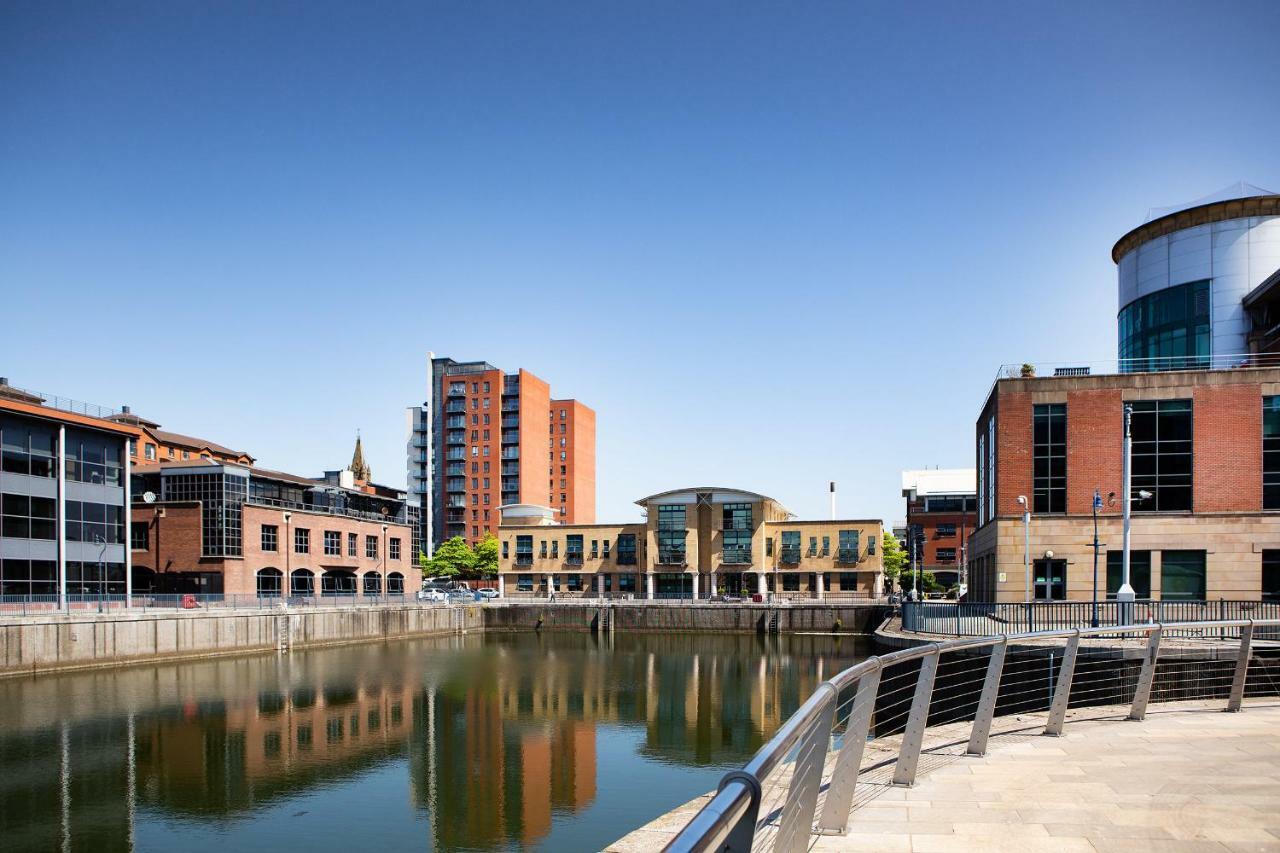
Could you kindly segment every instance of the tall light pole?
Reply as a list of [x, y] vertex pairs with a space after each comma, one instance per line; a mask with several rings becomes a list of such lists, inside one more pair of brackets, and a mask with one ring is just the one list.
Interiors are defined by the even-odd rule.
[[1123, 464], [1122, 483], [1123, 497], [1122, 568], [1121, 584], [1117, 592], [1118, 622], [1123, 625], [1132, 624], [1134, 604], [1136, 596], [1130, 582], [1130, 546], [1132, 494], [1131, 471], [1132, 438], [1131, 431], [1132, 406], [1125, 405], [1124, 410]]
[[1032, 599], [1029, 535], [1029, 528], [1031, 515], [1029, 502], [1025, 495], [1019, 495], [1016, 502], [1023, 507], [1022, 517], [1024, 528], [1024, 571], [1025, 575], [1024, 586], [1024, 600], [1029, 603]]
[[1094, 533], [1092, 546], [1093, 550], [1093, 587], [1092, 594], [1091, 627], [1099, 627], [1098, 606], [1098, 562], [1100, 545], [1098, 531], [1098, 512], [1102, 505], [1102, 498], [1099, 490], [1095, 489], [1092, 505], [1092, 509]]

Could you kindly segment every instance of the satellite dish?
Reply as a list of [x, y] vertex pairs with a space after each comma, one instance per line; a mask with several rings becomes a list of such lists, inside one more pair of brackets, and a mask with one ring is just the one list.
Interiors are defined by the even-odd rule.
[[142, 496], [144, 502], [150, 504], [155, 502], [156, 496], [154, 492], [150, 491], [145, 491]]

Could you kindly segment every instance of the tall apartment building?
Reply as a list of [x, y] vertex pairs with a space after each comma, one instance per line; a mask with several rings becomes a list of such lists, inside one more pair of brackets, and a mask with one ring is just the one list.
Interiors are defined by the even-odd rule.
[[930, 469], [902, 471], [902, 493], [907, 502], [906, 546], [920, 570], [933, 573], [941, 584], [948, 586], [961, 581], [960, 568], [966, 564], [968, 542], [976, 525], [976, 469]]
[[430, 400], [408, 410], [408, 468], [410, 493], [420, 501], [424, 528], [421, 539], [432, 548], [455, 535], [476, 543], [487, 533], [497, 533], [501, 505], [531, 503], [549, 505], [561, 523], [592, 523], [595, 518], [595, 411], [577, 400], [552, 398], [549, 384], [524, 369], [509, 374], [484, 361], [460, 362], [431, 354]]

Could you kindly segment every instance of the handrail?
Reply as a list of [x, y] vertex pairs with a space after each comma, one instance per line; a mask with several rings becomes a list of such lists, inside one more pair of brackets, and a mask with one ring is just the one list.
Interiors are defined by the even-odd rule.
[[[999, 699], [1006, 652], [1012, 644], [1026, 644], [1022, 651], [1043, 652], [1052, 684], [1047, 690], [1048, 712], [1045, 735], [1060, 734], [1070, 702], [1103, 704], [1092, 681], [1075, 698], [1071, 691], [1077, 679], [1076, 660], [1083, 641], [1113, 636], [1120, 640], [1147, 638], [1140, 676], [1133, 690], [1129, 720], [1143, 720], [1152, 694], [1162, 637], [1189, 632], [1214, 632], [1210, 639], [1225, 643], [1229, 629], [1239, 629], [1238, 650], [1234, 662], [1215, 653], [1201, 658], [1179, 657], [1180, 662], [1200, 660], [1207, 664], [1232, 667], [1225, 710], [1240, 711], [1247, 681], [1252, 642], [1256, 629], [1267, 629], [1270, 638], [1280, 638], [1280, 619], [1219, 619], [1199, 621], [1131, 624], [1049, 630], [943, 640], [867, 658], [826, 679], [741, 769], [727, 773], [715, 794], [664, 848], [668, 851], [750, 851], [761, 827], [776, 828], [772, 848], [779, 853], [800, 853], [808, 848], [810, 833], [842, 834], [846, 831], [865, 742], [876, 735], [869, 728], [872, 716], [911, 704], [894, 773], [894, 784], [913, 784], [932, 705], [934, 680], [942, 659], [957, 652], [992, 649], [976, 661], [985, 663], [986, 676], [961, 683], [981, 686], [981, 696], [972, 714], [946, 715], [948, 723], [973, 721], [968, 754], [983, 755]], [[880, 681], [885, 670], [920, 660], [919, 672], [900, 672], [884, 680], [906, 679], [887, 691]], [[1004, 697], [1016, 705], [1039, 701], [1039, 686]], [[843, 728], [843, 743], [827, 777], [826, 760], [837, 729]], [[785, 784], [770, 778], [789, 760], [795, 765]], [[1210, 692], [1221, 689], [1228, 679], [1197, 676]], [[765, 809], [761, 802], [774, 791], [785, 804]], [[1054, 675], [1055, 640], [1067, 640]], [[818, 806], [823, 779], [829, 779], [820, 818]], [[840, 697], [856, 685], [857, 695], [841, 703]], [[963, 707], [952, 689], [948, 698], [954, 708]], [[837, 710], [848, 707], [847, 717], [837, 718]]]

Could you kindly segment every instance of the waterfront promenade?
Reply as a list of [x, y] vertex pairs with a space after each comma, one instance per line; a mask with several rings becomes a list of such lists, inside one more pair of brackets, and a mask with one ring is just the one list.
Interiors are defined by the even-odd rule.
[[[1015, 851], [1021, 853], [1168, 851], [1179, 853], [1280, 850], [1280, 700], [1258, 698], [1239, 713], [1223, 713], [1221, 702], [1182, 702], [1152, 707], [1143, 722], [1126, 721], [1127, 707], [1087, 708], [1070, 711], [1062, 737], [1042, 736], [1043, 715], [1027, 714], [998, 719], [986, 757], [964, 756], [966, 726], [943, 726], [931, 730], [914, 787], [892, 787], [892, 743], [867, 755], [846, 836], [811, 836], [808, 850], [943, 853], [950, 851]], [[710, 797], [701, 797], [608, 846], [613, 853], [660, 850]], [[773, 836], [765, 826], [757, 836], [754, 850], [772, 850]]]

